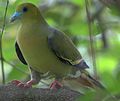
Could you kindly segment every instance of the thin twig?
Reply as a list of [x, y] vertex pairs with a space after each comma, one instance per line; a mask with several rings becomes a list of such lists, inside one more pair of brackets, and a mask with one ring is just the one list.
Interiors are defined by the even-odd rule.
[[2, 83], [5, 84], [5, 78], [4, 65], [3, 57], [2, 44], [2, 39], [5, 27], [6, 21], [6, 17], [8, 8], [9, 0], [7, 0], [7, 2], [4, 15], [4, 19], [3, 26], [0, 37], [0, 52], [1, 58], [1, 62], [2, 76]]
[[89, 34], [90, 42], [90, 49], [91, 51], [93, 64], [94, 72], [95, 77], [97, 77], [97, 75], [96, 62], [95, 51], [94, 46], [94, 42], [92, 32], [93, 34], [92, 30], [92, 26], [90, 13], [89, 8], [88, 9], [89, 4], [88, 0], [85, 0], [86, 11], [87, 15], [88, 23]]

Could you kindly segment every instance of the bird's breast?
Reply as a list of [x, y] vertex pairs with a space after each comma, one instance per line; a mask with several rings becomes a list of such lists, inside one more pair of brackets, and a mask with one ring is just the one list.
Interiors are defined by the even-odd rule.
[[66, 64], [62, 63], [61, 62], [58, 58], [52, 51], [49, 47], [48, 44], [47, 36], [45, 35], [41, 35], [40, 33], [36, 34], [35, 31], [31, 33], [26, 34], [28, 33], [18, 33], [17, 41], [24, 57], [28, 64], [33, 68], [38, 71], [43, 72], [52, 72], [54, 74], [58, 74], [63, 75], [68, 72], [69, 72], [70, 68]]

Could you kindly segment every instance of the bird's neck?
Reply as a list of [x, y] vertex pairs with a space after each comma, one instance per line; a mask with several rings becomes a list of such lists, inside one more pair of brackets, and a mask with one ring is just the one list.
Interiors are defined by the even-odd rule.
[[35, 25], [37, 24], [38, 26], [38, 24], [43, 26], [48, 25], [44, 18], [43, 19], [42, 15], [38, 14], [40, 15], [35, 16], [31, 17], [33, 16], [26, 17], [23, 19], [21, 19], [22, 25], [30, 24]]
[[[27, 34], [25, 33], [31, 34], [28, 32], [33, 32], [35, 36], [35, 32], [37, 35], [37, 31], [40, 30], [42, 31], [40, 32], [44, 31], [43, 32], [47, 30], [48, 29], [48, 25], [43, 18], [43, 20], [36, 20], [32, 19], [34, 20], [30, 19], [26, 19], [25, 21], [21, 23], [18, 31], [18, 34], [24, 33]], [[45, 33], [43, 34], [47, 34], [49, 33]]]

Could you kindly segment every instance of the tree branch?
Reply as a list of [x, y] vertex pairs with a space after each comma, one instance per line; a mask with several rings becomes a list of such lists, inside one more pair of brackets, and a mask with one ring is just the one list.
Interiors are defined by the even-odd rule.
[[74, 101], [78, 98], [82, 96], [83, 94], [77, 92], [64, 87], [58, 90], [52, 90], [44, 88], [33, 88], [25, 89], [14, 86], [16, 85], [10, 84], [6, 84], [8, 85], [1, 85], [0, 88], [0, 101], [9, 101], [7, 100], [12, 101]]

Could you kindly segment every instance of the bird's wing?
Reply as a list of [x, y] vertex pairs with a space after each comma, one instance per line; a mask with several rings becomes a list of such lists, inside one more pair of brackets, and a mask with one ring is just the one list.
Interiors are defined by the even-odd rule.
[[64, 33], [52, 28], [50, 29], [52, 33], [52, 35], [51, 33], [48, 37], [48, 42], [50, 47], [57, 56], [62, 62], [72, 64], [70, 65], [75, 65], [79, 64], [82, 60], [82, 57], [79, 52], [76, 48], [75, 46], [69, 37], [64, 34]]
[[21, 51], [17, 42], [15, 44], [15, 48], [17, 55], [19, 59], [23, 64], [27, 65], [27, 64], [23, 56]]

